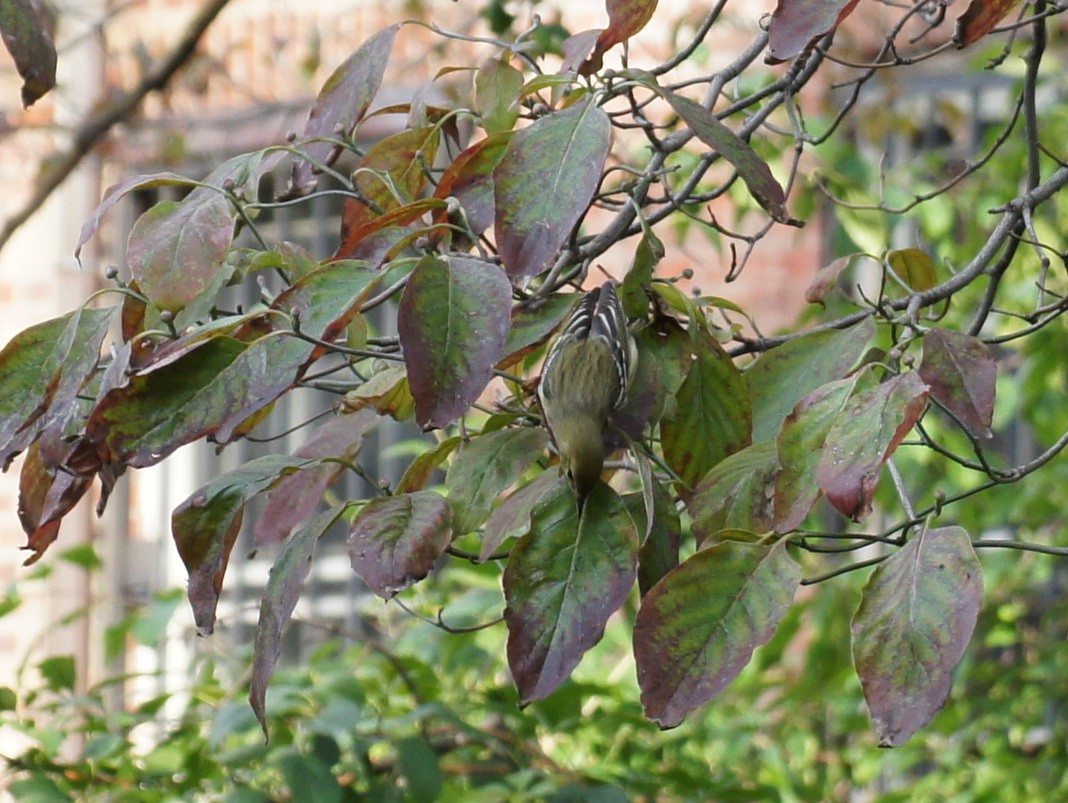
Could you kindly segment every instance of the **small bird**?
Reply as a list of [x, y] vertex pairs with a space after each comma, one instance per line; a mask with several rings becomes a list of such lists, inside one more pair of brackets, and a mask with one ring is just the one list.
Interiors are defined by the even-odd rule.
[[614, 282], [609, 281], [587, 293], [569, 318], [548, 352], [538, 389], [545, 422], [557, 447], [562, 470], [572, 484], [581, 510], [586, 497], [600, 480], [605, 458], [605, 434], [613, 411], [625, 403], [637, 360], [637, 352]]

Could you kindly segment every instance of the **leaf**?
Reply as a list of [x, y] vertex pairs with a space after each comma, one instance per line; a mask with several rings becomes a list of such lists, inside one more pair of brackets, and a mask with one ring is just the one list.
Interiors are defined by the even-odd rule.
[[986, 345], [975, 337], [955, 331], [932, 327], [923, 337], [924, 352], [918, 375], [930, 386], [931, 396], [962, 421], [971, 433], [979, 437], [992, 438], [991, 426], [996, 392], [997, 365]]
[[398, 327], [410, 388], [415, 401], [417, 423], [426, 428], [446, 426], [465, 412], [484, 390], [492, 376], [494, 367], [503, 355], [509, 327], [511, 289], [506, 277], [496, 266], [471, 258], [457, 256], [444, 261], [429, 254], [419, 262], [410, 276], [399, 306]]
[[480, 117], [483, 129], [489, 134], [511, 131], [519, 115], [519, 98], [524, 82], [523, 74], [504, 59], [495, 58], [487, 60], [477, 71], [474, 80], [475, 94], [475, 108]]
[[854, 259], [862, 255], [858, 253], [853, 253], [834, 260], [819, 270], [815, 277], [806, 289], [804, 297], [808, 303], [818, 303], [825, 307], [825, 300], [828, 294], [837, 284], [840, 276], [852, 263]]
[[783, 188], [774, 177], [767, 163], [759, 157], [749, 144], [718, 119], [713, 113], [688, 98], [659, 87], [654, 84], [654, 88], [662, 95], [702, 142], [715, 150], [736, 169], [754, 198], [777, 222], [793, 226], [803, 225], [790, 217], [785, 207], [786, 197]]
[[554, 293], [544, 298], [525, 303], [518, 304], [512, 309], [510, 328], [504, 351], [506, 356], [503, 362], [512, 363], [525, 356], [548, 339], [575, 304], [575, 293]]
[[854, 377], [830, 382], [813, 391], [800, 401], [785, 421], [776, 440], [778, 462], [782, 467], [775, 481], [775, 532], [784, 533], [799, 528], [822, 492], [817, 481], [817, 471], [822, 458], [823, 447], [830, 429], [857, 386], [859, 374]]
[[40, 441], [36, 441], [29, 449], [22, 463], [19, 488], [18, 515], [24, 531], [28, 536], [25, 548], [33, 553], [26, 560], [24, 565], [33, 565], [57, 538], [61, 520], [84, 496], [91, 483], [91, 476], [81, 476], [69, 470], [49, 469], [42, 458]]
[[759, 442], [775, 438], [788, 414], [808, 394], [827, 383], [847, 376], [855, 369], [874, 341], [876, 331], [874, 323], [869, 317], [847, 329], [807, 333], [767, 352], [745, 371], [744, 376], [753, 401], [754, 441]]
[[886, 259], [887, 263], [899, 279], [913, 292], [922, 292], [936, 286], [938, 282], [935, 264], [929, 255], [920, 248], [907, 248], [888, 252]]
[[334, 259], [344, 259], [352, 257], [360, 252], [357, 247], [373, 234], [384, 229], [389, 229], [415, 222], [431, 211], [444, 211], [448, 205], [440, 199], [420, 199], [404, 205], [352, 227], [343, 224], [342, 241], [334, 255]]
[[399, 422], [410, 419], [414, 413], [414, 400], [410, 392], [406, 371], [402, 365], [386, 364], [375, 371], [365, 382], [345, 396], [345, 406], [351, 410], [357, 410], [372, 406], [381, 414], [390, 416]]
[[414, 491], [423, 490], [435, 472], [441, 465], [463, 441], [459, 435], [444, 439], [433, 448], [422, 452], [412, 460], [395, 488], [395, 493], [409, 493]]
[[561, 491], [556, 486], [563, 486], [568, 482], [554, 469], [549, 469], [544, 471], [533, 480], [507, 497], [490, 515], [483, 529], [482, 545], [480, 550], [479, 561], [486, 562], [496, 553], [508, 538], [520, 538], [529, 531], [533, 509], [544, 499], [548, 499]]
[[548, 435], [543, 428], [523, 427], [496, 431], [478, 435], [462, 445], [454, 456], [446, 478], [447, 497], [453, 509], [453, 530], [458, 535], [477, 529], [486, 519], [496, 498], [519, 480], [523, 473], [545, 450], [548, 443]]
[[432, 803], [439, 800], [443, 789], [444, 781], [437, 750], [423, 738], [418, 736], [411, 736], [398, 741], [396, 745], [399, 771], [405, 780], [406, 800], [410, 800], [414, 803]]
[[710, 469], [730, 454], [739, 451], [751, 442], [752, 414], [745, 380], [728, 355], [704, 330], [694, 340], [696, 352], [688, 374], [676, 394], [677, 408], [661, 420], [662, 443], [665, 460], [687, 486], [693, 488]]
[[[433, 196], [440, 199], [455, 198], [464, 212], [466, 223], [472, 234], [479, 235], [494, 223], [494, 172], [503, 157], [513, 135], [512, 131], [504, 131], [488, 137], [463, 150], [443, 172]], [[434, 219], [436, 223], [443, 223], [448, 217], [440, 212]]]
[[341, 461], [353, 461], [359, 452], [365, 435], [380, 419], [373, 411], [365, 410], [332, 417], [316, 431], [315, 435], [294, 452], [294, 457], [306, 459], [338, 458], [334, 461], [325, 461], [287, 476], [270, 491], [267, 502], [255, 525], [254, 541], [259, 546], [284, 541], [294, 529], [306, 521], [320, 505], [325, 491], [347, 469]]
[[754, 649], [769, 640], [790, 606], [801, 578], [801, 568], [786, 551], [785, 541], [770, 547], [729, 540], [700, 550], [667, 575], [644, 596], [634, 626], [634, 651], [644, 713], [664, 728], [676, 727], [694, 709], [712, 699], [733, 681], [750, 660]]
[[432, 490], [371, 500], [361, 511], [353, 523], [348, 538], [348, 551], [352, 568], [376, 594], [387, 599], [427, 576], [451, 540], [451, 510], [445, 499]]
[[514, 545], [503, 578], [506, 603], [505, 618], [508, 628], [507, 657], [523, 705], [547, 697], [566, 681], [584, 653], [601, 640], [608, 618], [622, 605], [634, 583], [637, 546], [634, 525], [620, 497], [606, 485], [598, 484], [587, 498], [581, 518], [573, 492], [563, 482], [533, 511], [530, 531]]
[[955, 31], [953, 39], [958, 49], [968, 46], [982, 38], [994, 28], [1013, 8], [1019, 4], [1020, 0], [971, 0], [965, 12], [957, 18]]
[[[172, 362], [152, 364], [131, 378], [127, 385], [113, 389], [103, 396], [86, 425], [88, 435], [107, 462], [118, 462], [140, 467], [155, 464], [184, 444], [213, 433], [222, 444], [241, 434], [243, 423], [267, 407], [292, 386], [320, 348], [281, 329], [262, 336], [248, 344], [222, 334], [202, 342]], [[271, 316], [278, 326], [284, 326], [287, 318], [299, 324], [300, 331], [316, 339], [329, 340], [343, 332], [363, 297], [374, 286], [379, 274], [353, 268], [350, 264], [332, 263], [307, 276], [278, 297], [271, 307], [285, 316]]]
[[652, 477], [651, 487], [652, 508], [650, 517], [648, 502], [643, 498], [640, 505], [630, 502], [630, 498], [639, 499], [638, 495], [627, 495], [628, 507], [636, 524], [645, 536], [638, 553], [638, 583], [641, 596], [645, 596], [665, 575], [679, 565], [679, 553], [681, 542], [681, 529], [680, 516], [673, 497], [662, 483]]
[[611, 142], [611, 124], [605, 112], [586, 98], [567, 108], [542, 117], [513, 136], [501, 161], [494, 172], [495, 202], [495, 236], [501, 259], [514, 284], [522, 283], [546, 269], [585, 213], [599, 185]]
[[298, 470], [308, 462], [300, 458], [277, 455], [270, 455], [255, 459], [199, 488], [175, 509], [171, 518], [172, 533], [180, 556], [189, 574], [187, 594], [192, 607], [198, 634], [209, 635], [213, 631], [217, 605], [230, 554], [240, 530], [244, 508], [250, 499], [275, 485], [286, 475]]
[[928, 388], [914, 371], [893, 377], [871, 390], [853, 397], [845, 404], [828, 433], [817, 473], [820, 488], [834, 507], [849, 518], [858, 521], [870, 512], [882, 466], [923, 414], [927, 404]]
[[775, 64], [793, 58], [803, 52], [818, 38], [836, 28], [853, 10], [860, 0], [779, 0], [768, 25], [769, 37], [769, 48], [766, 63]]
[[968, 533], [958, 526], [920, 532], [875, 569], [864, 590], [862, 600], [851, 624], [853, 658], [882, 747], [900, 746], [931, 720], [948, 699], [954, 671], [971, 639], [983, 597], [983, 575]]
[[21, 94], [23, 106], [27, 109], [56, 85], [57, 54], [54, 40], [56, 21], [55, 15], [50, 6], [38, 0], [0, 0], [0, 30], [5, 46], [11, 55], [19, 74], [23, 79]]
[[627, 40], [642, 30], [651, 18], [657, 6], [657, 0], [606, 0], [606, 7], [609, 17], [609, 25], [600, 33], [588, 64], [581, 70], [582, 74], [591, 74], [601, 68], [603, 54], [612, 47]]
[[266, 586], [261, 600], [256, 632], [249, 701], [263, 730], [265, 736], [269, 736], [266, 716], [265, 699], [268, 686], [281, 653], [283, 635], [295, 608], [310, 570], [316, 544], [340, 515], [339, 510], [325, 510], [306, 522], [296, 531], [285, 545], [270, 570]]
[[647, 291], [652, 279], [654, 270], [665, 254], [665, 246], [642, 218], [641, 222], [643, 235], [636, 248], [633, 261], [619, 288], [620, 299], [628, 318], [647, 318], [650, 300]]
[[775, 477], [779, 470], [778, 456], [774, 442], [767, 441], [747, 447], [725, 458], [708, 472], [694, 490], [688, 505], [692, 513], [694, 533], [699, 544], [721, 530], [731, 528], [760, 533], [771, 530], [774, 522], [774, 499]]
[[127, 260], [133, 277], [147, 298], [160, 310], [179, 311], [210, 290], [218, 290], [227, 277], [220, 277], [220, 272], [232, 240], [234, 225], [229, 201], [222, 194], [211, 193], [178, 201], [166, 200], [159, 202], [141, 216], [133, 226], [127, 242]]
[[285, 194], [289, 196], [306, 194], [314, 188], [315, 163], [331, 164], [340, 153], [341, 147], [327, 141], [313, 141], [319, 138], [349, 137], [367, 111], [381, 84], [399, 25], [393, 25], [381, 31], [366, 41], [334, 71], [324, 84], [311, 110], [303, 132], [303, 137], [312, 141], [303, 143], [303, 149], [309, 159], [295, 159], [290, 185]]

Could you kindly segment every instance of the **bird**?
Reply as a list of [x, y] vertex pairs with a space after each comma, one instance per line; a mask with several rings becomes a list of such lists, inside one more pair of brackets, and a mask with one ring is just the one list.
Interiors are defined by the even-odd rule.
[[637, 361], [637, 350], [614, 282], [609, 281], [587, 292], [566, 321], [548, 351], [538, 388], [538, 395], [543, 413], [543, 420], [556, 446], [562, 472], [571, 484], [581, 511], [586, 498], [600, 480], [605, 460], [605, 437], [613, 412], [625, 404]]

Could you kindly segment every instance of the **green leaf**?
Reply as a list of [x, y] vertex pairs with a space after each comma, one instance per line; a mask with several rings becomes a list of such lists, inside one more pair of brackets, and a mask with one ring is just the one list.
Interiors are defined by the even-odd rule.
[[566, 109], [546, 115], [515, 134], [494, 173], [496, 214], [495, 237], [501, 258], [514, 284], [523, 283], [547, 268], [586, 212], [599, 184], [611, 141], [611, 124], [605, 112], [585, 98]]
[[742, 449], [751, 442], [752, 416], [746, 382], [728, 355], [707, 333], [702, 330], [694, 338], [695, 354], [688, 374], [677, 392], [675, 409], [665, 414], [661, 422], [662, 445], [666, 462], [690, 488], [694, 487], [708, 471], [727, 456]]
[[397, 751], [399, 770], [406, 782], [406, 799], [419, 803], [432, 803], [440, 798], [443, 787], [443, 776], [436, 751], [422, 737], [412, 736], [398, 741]]
[[265, 704], [266, 691], [282, 651], [282, 638], [297, 603], [310, 570], [315, 547], [321, 537], [340, 516], [341, 511], [331, 509], [323, 512], [308, 521], [289, 538], [271, 569], [261, 601], [256, 633], [249, 700], [265, 735], [269, 738]]
[[918, 374], [930, 386], [931, 396], [961, 420], [972, 434], [979, 437], [992, 437], [991, 427], [996, 391], [997, 365], [987, 346], [975, 337], [959, 332], [933, 327], [923, 337], [924, 348], [923, 359]]
[[731, 528], [760, 533], [771, 529], [774, 521], [774, 496], [775, 478], [779, 468], [778, 456], [774, 442], [765, 442], [753, 445], [725, 458], [708, 472], [694, 490], [688, 504], [692, 514], [694, 533], [699, 544], [721, 530]]
[[784, 423], [776, 441], [778, 461], [782, 468], [775, 481], [775, 497], [774, 504], [776, 532], [783, 533], [799, 528], [821, 493], [817, 480], [817, 472], [826, 438], [834, 422], [855, 390], [860, 373], [851, 378], [830, 382], [815, 390], [799, 402]]
[[477, 70], [474, 81], [475, 91], [475, 107], [480, 116], [482, 126], [488, 134], [511, 131], [519, 115], [519, 98], [524, 82], [523, 74], [504, 59], [493, 58], [488, 60]]
[[849, 375], [857, 366], [874, 341], [876, 331], [874, 323], [869, 317], [848, 329], [811, 332], [789, 341], [761, 356], [744, 374], [753, 402], [754, 430], [754, 442], [775, 439], [786, 417], [802, 399], [821, 386]]
[[650, 515], [648, 502], [643, 495], [632, 494], [625, 497], [633, 519], [641, 532], [645, 534], [638, 555], [638, 578], [639, 590], [642, 597], [669, 572], [679, 565], [679, 555], [681, 540], [681, 529], [680, 516], [671, 492], [653, 476], [650, 484], [652, 505]]
[[584, 653], [601, 640], [607, 620], [623, 603], [634, 583], [637, 545], [634, 525], [619, 495], [602, 483], [597, 485], [586, 500], [581, 518], [573, 492], [563, 483], [533, 511], [530, 531], [513, 547], [503, 578], [506, 602], [505, 617], [509, 633], [507, 647], [508, 661], [523, 705], [547, 697], [566, 681]]
[[352, 524], [348, 539], [348, 551], [352, 568], [376, 594], [388, 599], [427, 576], [451, 540], [451, 511], [445, 499], [430, 490], [375, 499], [365, 506]]
[[4, 686], [0, 686], [0, 712], [11, 711], [17, 710], [18, 698], [16, 692], [9, 687]]
[[204, 634], [212, 633], [215, 620], [215, 612], [230, 554], [239, 531], [245, 506], [250, 499], [275, 485], [285, 476], [303, 467], [308, 461], [301, 458], [277, 455], [269, 455], [254, 460], [202, 486], [176, 508], [172, 514], [172, 533], [180, 555], [189, 574], [188, 593], [198, 631]]
[[341, 803], [344, 797], [344, 791], [329, 769], [316, 756], [297, 753], [289, 753], [281, 758], [280, 764], [283, 776], [291, 794], [290, 799], [303, 799], [320, 803]]
[[454, 457], [446, 478], [448, 498], [453, 510], [453, 530], [458, 535], [474, 530], [485, 522], [494, 501], [502, 492], [517, 482], [524, 472], [545, 450], [548, 443], [547, 433], [541, 428], [524, 427], [496, 431], [476, 436], [460, 447]]
[[576, 293], [554, 293], [542, 299], [531, 299], [531, 303], [519, 303], [512, 309], [509, 334], [504, 350], [506, 362], [513, 362], [525, 356], [546, 341], [575, 304]]
[[928, 388], [914, 371], [893, 377], [872, 390], [850, 398], [836, 418], [827, 436], [817, 474], [819, 486], [833, 506], [856, 522], [870, 513], [873, 499], [883, 465], [923, 414], [927, 405]]
[[899, 746], [908, 740], [914, 732], [928, 723], [947, 701], [952, 683], [952, 675], [971, 638], [983, 598], [983, 572], [967, 532], [959, 526], [922, 531], [873, 571], [851, 625], [853, 657], [871, 715], [882, 746]]
[[784, 541], [771, 547], [727, 541], [699, 551], [661, 579], [643, 598], [634, 627], [634, 650], [642, 701], [646, 714], [664, 728], [676, 727], [691, 711], [713, 698], [729, 684], [750, 661], [754, 648], [768, 641], [791, 604], [801, 577], [801, 568], [789, 555]]
[[54, 691], [74, 691], [77, 675], [75, 658], [71, 655], [49, 657], [38, 663], [37, 667], [48, 688]]
[[445, 439], [432, 448], [422, 452], [412, 460], [395, 489], [395, 493], [408, 493], [424, 489], [434, 473], [441, 465], [464, 440], [457, 435]]
[[690, 99], [654, 85], [652, 86], [662, 95], [702, 142], [715, 150], [736, 169], [752, 195], [775, 221], [790, 225], [802, 225], [790, 217], [785, 207], [786, 197], [783, 188], [775, 178], [766, 162], [758, 156], [751, 146], [717, 118], [714, 114]]
[[302, 146], [309, 159], [295, 159], [291, 182], [286, 195], [302, 195], [314, 188], [315, 163], [328, 164], [335, 160], [342, 148], [330, 141], [317, 141], [320, 137], [331, 141], [339, 136], [349, 136], [365, 115], [382, 82], [399, 25], [393, 25], [379, 32], [367, 40], [335, 70], [323, 85], [311, 110], [303, 132], [304, 142]]
[[33, 0], [0, 0], [0, 30], [5, 46], [13, 58], [17, 71], [23, 79], [21, 94], [23, 106], [27, 109], [56, 85], [57, 54], [54, 39], [56, 23], [55, 13], [50, 6]]
[[560, 492], [556, 485], [564, 486], [567, 482], [556, 469], [549, 469], [544, 471], [528, 484], [513, 493], [498, 506], [490, 515], [485, 524], [479, 558], [483, 562], [489, 560], [508, 538], [520, 538], [530, 530], [532, 512], [543, 499], [547, 499]]
[[410, 276], [398, 310], [398, 326], [410, 388], [415, 401], [417, 422], [425, 428], [446, 426], [465, 412], [484, 390], [492, 376], [494, 367], [503, 355], [509, 327], [511, 289], [507, 279], [497, 266], [466, 257], [454, 257], [444, 260], [428, 255], [420, 261]]
[[652, 281], [654, 270], [665, 255], [665, 247], [644, 219], [640, 219], [643, 235], [636, 248], [633, 261], [619, 288], [620, 300], [629, 319], [644, 319], [648, 316], [650, 300], [647, 291]]
[[931, 289], [938, 284], [936, 267], [930, 256], [920, 248], [907, 248], [889, 252], [885, 260], [894, 273], [906, 286], [912, 292], [921, 292]]

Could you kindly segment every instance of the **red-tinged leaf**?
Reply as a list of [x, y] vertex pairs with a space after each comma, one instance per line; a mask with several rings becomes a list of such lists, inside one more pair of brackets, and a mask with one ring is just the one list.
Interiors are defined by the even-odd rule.
[[601, 640], [608, 618], [622, 605], [634, 584], [637, 546], [634, 525], [621, 498], [605, 484], [598, 484], [587, 498], [580, 518], [575, 498], [569, 487], [562, 483], [533, 512], [530, 530], [513, 548], [502, 580], [506, 601], [505, 618], [509, 632], [507, 647], [508, 662], [523, 705], [547, 697], [566, 681], [585, 653]]
[[249, 334], [256, 328], [259, 338], [272, 331], [274, 325], [270, 316], [261, 311], [241, 315], [225, 316], [193, 329], [174, 339], [163, 339], [161, 343], [157, 338], [144, 337], [139, 339], [147, 343], [139, 351], [137, 359], [130, 364], [136, 372], [144, 374], [164, 367], [179, 360], [209, 340], [222, 336], [229, 336], [247, 343], [258, 338]]
[[646, 715], [664, 728], [676, 727], [692, 710], [709, 701], [733, 681], [750, 660], [755, 648], [769, 641], [790, 606], [801, 578], [801, 568], [788, 553], [784, 541], [771, 547], [726, 541], [696, 552], [654, 586], [643, 598], [634, 627], [634, 650], [642, 702]]
[[860, 374], [850, 378], [830, 382], [813, 391], [801, 400], [786, 419], [776, 440], [778, 459], [782, 468], [775, 480], [775, 492], [774, 507], [776, 532], [785, 533], [799, 528], [821, 494], [817, 478], [817, 471], [822, 458], [824, 443], [832, 425], [855, 390]]
[[744, 379], [730, 358], [708, 333], [702, 330], [693, 340], [695, 352], [689, 372], [676, 393], [674, 409], [665, 414], [661, 422], [662, 445], [665, 459], [686, 485], [693, 488], [719, 461], [751, 444], [752, 416], [748, 390]]
[[298, 602], [311, 567], [314, 551], [319, 540], [340, 516], [340, 511], [331, 509], [317, 515], [296, 531], [285, 545], [272, 566], [261, 601], [255, 641], [249, 702], [266, 736], [269, 736], [266, 717], [266, 693], [282, 650], [282, 637]]
[[657, 6], [657, 0], [606, 0], [606, 7], [609, 17], [609, 26], [600, 33], [588, 64], [582, 70], [583, 74], [589, 74], [600, 69], [604, 53], [612, 47], [629, 39], [643, 29], [651, 18]]
[[[601, 64], [591, 62], [586, 66], [588, 59], [604, 30], [599, 28], [579, 32], [568, 37], [562, 44], [561, 48], [563, 56], [559, 72], [560, 76], [572, 78], [582, 70], [584, 74], [595, 72], [600, 69]], [[556, 87], [562, 87], [566, 84], [559, 84], [554, 87], [554, 92], [557, 91]]]
[[751, 446], [725, 458], [708, 472], [697, 486], [688, 502], [693, 518], [693, 529], [699, 544], [721, 530], [730, 528], [760, 533], [771, 530], [774, 522], [774, 497], [775, 477], [779, 469], [778, 456], [774, 442], [767, 441]]
[[954, 40], [957, 47], [962, 48], [972, 44], [982, 38], [988, 33], [1015, 7], [1019, 4], [1020, 0], [971, 0], [965, 12], [957, 19]]
[[503, 362], [512, 363], [524, 357], [546, 341], [575, 304], [576, 293], [555, 293], [544, 298], [516, 305], [512, 311], [509, 333], [504, 352], [506, 356]]
[[475, 530], [484, 523], [496, 498], [520, 479], [523, 473], [547, 448], [548, 436], [544, 429], [525, 427], [499, 430], [474, 437], [460, 447], [453, 459], [446, 477], [446, 484], [448, 499], [453, 509], [453, 531], [458, 535]]
[[300, 458], [277, 455], [270, 455], [253, 460], [201, 487], [177, 507], [172, 514], [172, 533], [180, 556], [189, 574], [188, 595], [199, 635], [209, 635], [213, 631], [217, 605], [230, 555], [240, 529], [245, 505], [255, 496], [273, 487], [285, 476], [303, 467], [308, 462]]
[[997, 365], [987, 346], [976, 338], [960, 332], [933, 327], [923, 336], [924, 349], [923, 360], [919, 369], [920, 376], [930, 387], [932, 397], [960, 419], [974, 436], [992, 438], [991, 426], [996, 392]]
[[451, 454], [464, 440], [458, 435], [444, 439], [431, 449], [422, 452], [412, 460], [395, 488], [395, 493], [400, 494], [423, 490], [430, 481], [434, 474]]
[[445, 499], [433, 491], [420, 491], [414, 493], [376, 499], [368, 503], [353, 522], [348, 539], [348, 551], [353, 569], [377, 595], [388, 599], [427, 576], [451, 540], [451, 510]]
[[410, 276], [399, 306], [398, 327], [410, 388], [415, 401], [417, 423], [426, 428], [446, 426], [464, 413], [483, 391], [491, 378], [494, 367], [503, 355], [509, 328], [511, 289], [507, 279], [497, 266], [470, 258], [453, 257], [446, 261], [429, 255], [419, 262]]
[[286, 192], [286, 196], [306, 194], [314, 189], [316, 164], [331, 164], [341, 152], [341, 147], [327, 141], [313, 141], [319, 138], [334, 139], [351, 135], [357, 125], [364, 117], [381, 84], [399, 25], [394, 25], [381, 31], [366, 41], [334, 71], [324, 84], [311, 110], [303, 132], [304, 138], [314, 140], [303, 144], [303, 149], [309, 159], [295, 159], [290, 185]]
[[830, 291], [838, 285], [839, 277], [852, 263], [852, 261], [861, 254], [853, 253], [834, 260], [819, 270], [813, 280], [806, 289], [804, 297], [807, 302], [820, 304], [825, 307], [825, 300]]
[[[405, 130], [385, 138], [372, 147], [363, 158], [354, 176], [355, 185], [364, 201], [351, 198], [346, 202], [342, 219], [342, 241], [349, 242], [352, 238], [351, 233], [373, 224], [383, 214], [411, 203], [421, 195], [427, 184], [427, 172], [434, 162], [440, 142], [440, 129], [430, 126], [423, 128]], [[339, 251], [335, 258], [343, 256]]]
[[860, 0], [779, 0], [769, 23], [769, 48], [766, 60], [768, 64], [775, 64], [793, 58], [806, 50], [814, 40], [835, 29], [853, 10]]
[[910, 292], [922, 292], [937, 286], [937, 270], [934, 262], [926, 252], [918, 248], [907, 248], [888, 252], [886, 262], [900, 281], [904, 283]]
[[343, 228], [342, 242], [334, 256], [335, 259], [349, 258], [357, 253], [357, 247], [373, 234], [383, 229], [398, 228], [417, 221], [429, 212], [447, 209], [447, 204], [439, 199], [421, 199], [392, 210], [363, 224], [352, 229]]
[[514, 283], [523, 283], [547, 268], [586, 212], [599, 185], [611, 142], [611, 124], [605, 112], [586, 98], [565, 109], [545, 116], [514, 135], [501, 161], [494, 172], [495, 194], [495, 236], [501, 258]]
[[23, 80], [21, 95], [23, 106], [28, 108], [56, 85], [57, 54], [54, 40], [56, 17], [49, 4], [39, 0], [0, 0], [0, 30], [5, 46], [11, 55], [19, 74]]
[[544, 499], [548, 499], [561, 491], [556, 486], [563, 488], [568, 482], [554, 469], [548, 469], [540, 474], [527, 485], [514, 492], [491, 513], [485, 524], [479, 558], [483, 562], [489, 560], [509, 538], [521, 538], [529, 531], [532, 511]]
[[874, 342], [876, 331], [874, 323], [869, 317], [860, 323], [843, 330], [830, 330], [805, 334], [766, 353], [745, 371], [744, 376], [752, 398], [754, 421], [754, 441], [759, 442], [776, 438], [784, 420], [799, 401], [824, 384], [847, 376], [855, 369]]
[[681, 541], [681, 529], [680, 516], [673, 498], [667, 487], [654, 478], [650, 480], [651, 500], [642, 495], [632, 494], [627, 496], [628, 507], [640, 533], [645, 533], [638, 555], [638, 582], [640, 594], [644, 597], [664, 576], [678, 566]]
[[844, 406], [827, 435], [817, 474], [819, 486], [835, 509], [857, 522], [869, 513], [883, 465], [922, 416], [927, 406], [928, 387], [915, 372], [908, 372], [894, 377], [871, 390], [852, 397]]
[[475, 95], [475, 108], [480, 117], [483, 129], [489, 134], [511, 131], [519, 116], [519, 97], [524, 84], [523, 73], [503, 59], [493, 58], [483, 63], [477, 71], [474, 79]]
[[315, 435], [294, 452], [294, 456], [302, 459], [335, 458], [304, 469], [286, 477], [270, 491], [266, 505], [255, 526], [253, 539], [258, 546], [282, 542], [299, 526], [310, 518], [322, 501], [325, 490], [346, 470], [342, 461], [352, 461], [359, 452], [364, 435], [381, 419], [373, 411], [365, 410], [350, 414], [332, 417], [316, 431]]
[[18, 514], [23, 528], [28, 537], [25, 549], [32, 551], [32, 555], [26, 559], [24, 565], [31, 565], [37, 561], [58, 535], [61, 520], [82, 498], [90, 486], [92, 476], [80, 476], [69, 471], [50, 469], [43, 462], [39, 441], [31, 446], [23, 461], [20, 476]]
[[873, 571], [851, 625], [853, 660], [882, 747], [900, 746], [934, 717], [948, 699], [954, 670], [961, 659], [972, 636], [982, 601], [984, 586], [982, 570], [967, 532], [958, 526], [920, 532]]
[[219, 275], [234, 233], [234, 225], [229, 201], [221, 194], [212, 193], [179, 201], [160, 201], [138, 219], [130, 233], [127, 244], [127, 259], [132, 275], [147, 298], [160, 310], [179, 311], [207, 292], [219, 289], [227, 277]]
[[[513, 135], [512, 131], [504, 131], [483, 139], [461, 152], [445, 170], [442, 174], [434, 194], [439, 199], [455, 198], [464, 212], [467, 227], [474, 235], [479, 235], [494, 223], [494, 184], [493, 173], [503, 157]], [[448, 218], [445, 214], [439, 213], [434, 218], [435, 222], [442, 223]]]
[[407, 421], [414, 415], [415, 403], [409, 388], [406, 370], [401, 366], [389, 364], [380, 367], [359, 387], [345, 395], [345, 406], [351, 410], [358, 410], [373, 406], [380, 414], [392, 416], [396, 421]]
[[798, 226], [803, 225], [789, 216], [785, 206], [786, 198], [784, 190], [772, 173], [767, 163], [757, 155], [751, 146], [700, 104], [662, 88], [657, 89], [692, 130], [699, 140], [715, 150], [736, 169], [753, 196], [775, 221], [789, 225]]
[[[0, 352], [0, 385], [4, 390], [0, 400], [0, 463], [5, 471], [14, 456], [27, 447], [45, 425], [64, 427], [66, 414], [84, 380], [95, 367], [100, 343], [114, 309], [91, 309], [81, 308], [65, 315], [33, 326], [16, 335]], [[52, 403], [59, 405], [54, 414], [48, 411]]]

